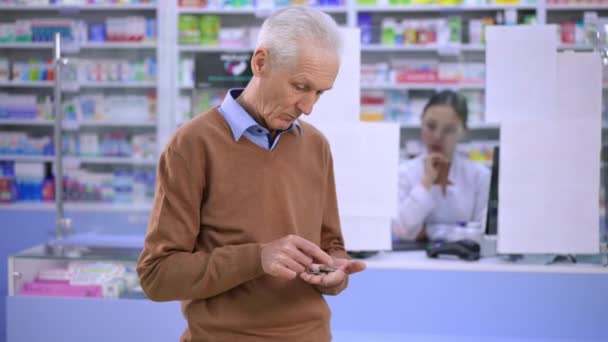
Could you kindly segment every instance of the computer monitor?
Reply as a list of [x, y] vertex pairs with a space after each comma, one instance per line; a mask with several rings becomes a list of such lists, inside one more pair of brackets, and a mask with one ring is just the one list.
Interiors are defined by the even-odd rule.
[[485, 234], [488, 235], [493, 236], [497, 235], [498, 223], [498, 204], [499, 196], [498, 192], [499, 162], [499, 147], [495, 146], [493, 150], [493, 154], [491, 172], [491, 178], [490, 182], [488, 204], [487, 209], [486, 226], [486, 230]]
[[212, 53], [198, 54], [195, 58], [195, 82], [196, 88], [201, 89], [205, 88], [226, 89], [238, 87], [245, 87], [252, 77], [252, 71], [250, 66], [252, 54], [248, 52], [218, 52]]

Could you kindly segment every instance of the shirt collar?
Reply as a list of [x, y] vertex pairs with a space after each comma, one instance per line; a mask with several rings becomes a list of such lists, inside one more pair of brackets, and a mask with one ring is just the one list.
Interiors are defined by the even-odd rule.
[[[238, 141], [247, 130], [252, 127], [259, 128], [267, 131], [264, 127], [260, 126], [245, 110], [236, 100], [245, 89], [239, 88], [235, 88], [229, 90], [219, 108], [220, 111], [223, 115], [231, 129], [235, 141]], [[292, 125], [287, 129], [278, 133], [293, 131], [295, 126], [299, 134], [302, 135], [302, 128], [297, 118]]]

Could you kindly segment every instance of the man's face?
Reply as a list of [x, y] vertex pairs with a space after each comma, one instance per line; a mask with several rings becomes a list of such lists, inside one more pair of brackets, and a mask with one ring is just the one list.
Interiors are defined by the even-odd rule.
[[272, 66], [260, 75], [257, 106], [256, 110], [260, 115], [270, 130], [286, 130], [302, 114], [310, 115], [314, 105], [323, 93], [332, 87], [339, 69], [339, 59], [337, 55], [315, 47], [303, 47], [299, 52], [295, 65], [278, 68]]

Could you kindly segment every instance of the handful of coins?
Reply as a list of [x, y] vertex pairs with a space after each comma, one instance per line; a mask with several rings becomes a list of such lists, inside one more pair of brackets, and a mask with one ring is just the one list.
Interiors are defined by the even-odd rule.
[[307, 272], [307, 273], [315, 275], [319, 275], [328, 274], [336, 271], [338, 269], [336, 268], [331, 266], [318, 264], [313, 264]]

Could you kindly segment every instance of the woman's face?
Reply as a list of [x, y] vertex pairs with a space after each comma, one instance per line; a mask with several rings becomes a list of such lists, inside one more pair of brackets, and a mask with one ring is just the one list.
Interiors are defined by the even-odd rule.
[[464, 132], [464, 124], [452, 107], [447, 105], [433, 105], [426, 110], [423, 114], [422, 121], [422, 139], [429, 153], [437, 152], [447, 156], [451, 156], [457, 143], [461, 139]]

